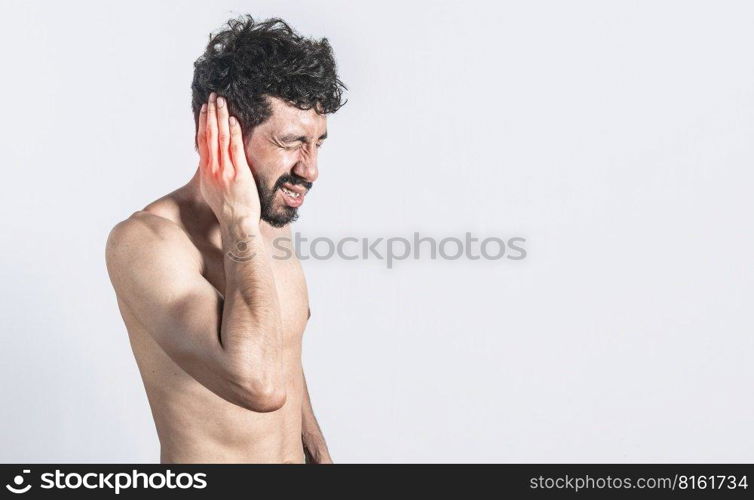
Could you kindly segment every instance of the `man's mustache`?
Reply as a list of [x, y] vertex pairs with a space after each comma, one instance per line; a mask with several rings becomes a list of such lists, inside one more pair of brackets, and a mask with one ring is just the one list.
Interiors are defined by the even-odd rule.
[[306, 187], [307, 191], [311, 189], [314, 184], [296, 175], [285, 174], [278, 179], [275, 184], [273, 188], [273, 192], [281, 188], [285, 184], [287, 183], [291, 185], [300, 185]]

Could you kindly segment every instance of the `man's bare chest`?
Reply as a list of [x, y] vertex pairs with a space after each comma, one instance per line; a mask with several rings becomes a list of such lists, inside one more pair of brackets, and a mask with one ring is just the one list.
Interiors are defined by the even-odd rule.
[[[267, 256], [259, 256], [259, 258], [267, 258], [269, 267], [272, 271], [280, 308], [286, 344], [299, 343], [310, 314], [307, 288], [304, 274], [300, 262], [294, 257], [283, 259], [273, 258], [269, 252]], [[215, 247], [202, 249], [201, 253], [204, 265], [204, 276], [220, 295], [224, 295], [226, 280], [224, 260], [224, 256], [221, 249]]]

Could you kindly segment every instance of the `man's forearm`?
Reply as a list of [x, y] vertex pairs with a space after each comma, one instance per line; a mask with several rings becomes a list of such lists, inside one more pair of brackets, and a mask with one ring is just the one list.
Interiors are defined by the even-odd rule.
[[221, 222], [221, 227], [226, 281], [220, 337], [224, 350], [237, 366], [233, 367], [248, 374], [248, 379], [258, 386], [257, 390], [263, 394], [283, 388], [282, 357], [282, 330], [279, 303], [269, 257], [257, 221], [240, 218], [229, 222]]
[[302, 423], [302, 442], [308, 463], [331, 463], [332, 461], [327, 445], [321, 430], [318, 425], [316, 419], [313, 414], [310, 414], [310, 418], [305, 420], [306, 424]]
[[322, 432], [315, 417], [309, 394], [307, 384], [304, 376], [304, 395], [302, 407], [302, 442], [304, 449], [307, 463], [332, 463], [332, 459]]

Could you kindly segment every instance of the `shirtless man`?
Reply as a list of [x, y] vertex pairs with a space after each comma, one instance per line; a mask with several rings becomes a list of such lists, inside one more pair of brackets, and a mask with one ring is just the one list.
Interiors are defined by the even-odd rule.
[[258, 23], [249, 17], [230, 21], [226, 29], [211, 37], [205, 54], [197, 60], [192, 88], [199, 166], [189, 183], [152, 203], [115, 226], [108, 239], [106, 253], [107, 266], [151, 408], [161, 446], [161, 463], [331, 463], [331, 458], [311, 406], [301, 362], [302, 335], [309, 316], [307, 290], [302, 269], [293, 252], [279, 259], [281, 242], [291, 242], [290, 223], [318, 175], [317, 152], [327, 134], [325, 116], [341, 107], [342, 83], [338, 80], [328, 41], [301, 38], [279, 19]]

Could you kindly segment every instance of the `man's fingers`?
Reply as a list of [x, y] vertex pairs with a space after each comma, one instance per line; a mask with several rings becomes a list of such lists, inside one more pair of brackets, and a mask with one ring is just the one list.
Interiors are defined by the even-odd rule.
[[231, 178], [235, 177], [235, 169], [230, 159], [229, 149], [230, 139], [230, 133], [228, 119], [228, 110], [227, 101], [222, 97], [217, 97], [216, 101], [217, 109], [218, 136], [219, 156], [221, 175]]
[[197, 133], [197, 145], [200, 158], [200, 168], [206, 168], [208, 161], [208, 155], [206, 137], [206, 129], [207, 105], [206, 103], [201, 106], [198, 122]]
[[206, 130], [206, 141], [208, 152], [208, 159], [210, 166], [210, 171], [213, 175], [217, 174], [220, 167], [218, 155], [219, 154], [218, 143], [218, 128], [216, 112], [216, 95], [213, 91], [210, 95], [207, 107], [206, 119], [207, 123]]
[[250, 173], [245, 154], [245, 150], [243, 142], [242, 130], [239, 122], [235, 117], [231, 116], [229, 119], [230, 133], [230, 152], [232, 161], [235, 167], [236, 176], [242, 176]]

